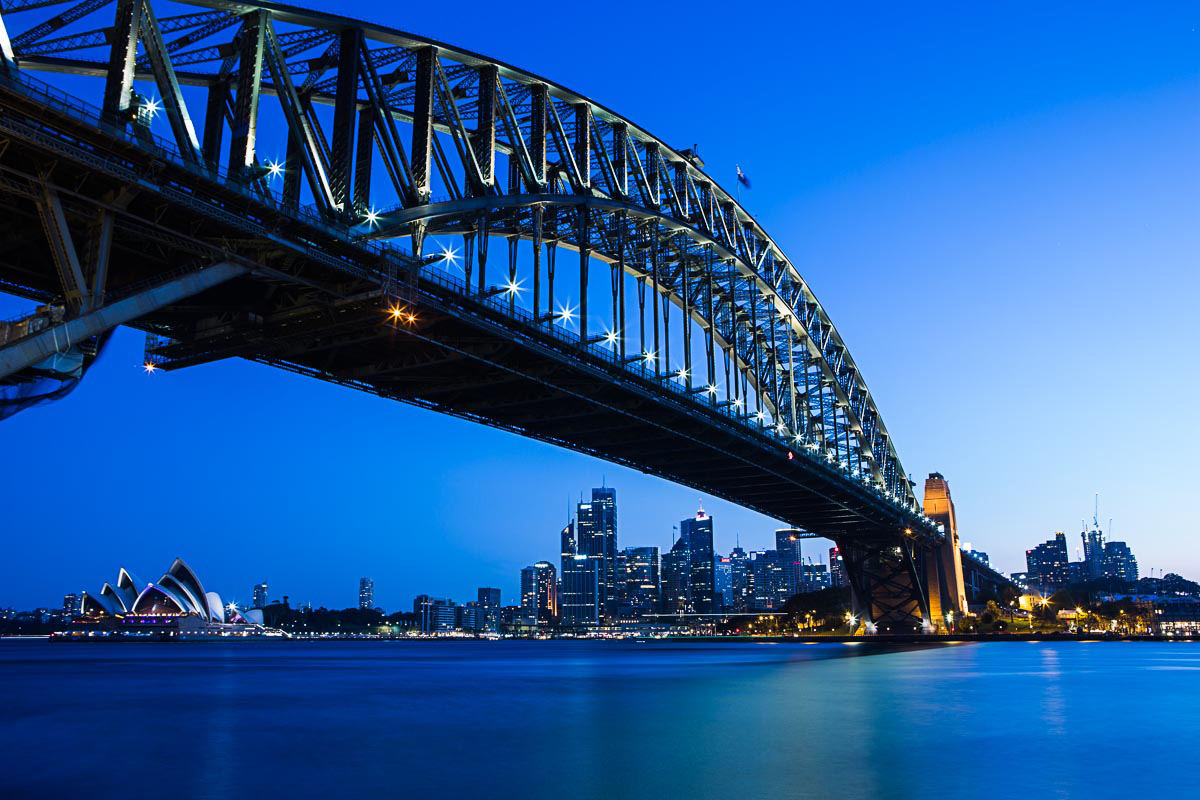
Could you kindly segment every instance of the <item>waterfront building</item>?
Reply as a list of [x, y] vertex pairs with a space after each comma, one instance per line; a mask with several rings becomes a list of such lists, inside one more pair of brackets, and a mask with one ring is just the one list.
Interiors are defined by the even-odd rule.
[[1059, 588], [1072, 582], [1065, 534], [1057, 531], [1055, 538], [1026, 551], [1028, 581], [1033, 584], [1050, 589]]
[[439, 620], [445, 620], [445, 613], [442, 609], [448, 608], [453, 609], [454, 605], [453, 601], [446, 598], [436, 598], [422, 593], [414, 599], [413, 611], [417, 618], [420, 631], [424, 633], [431, 633], [438, 629]]
[[661, 561], [659, 548], [653, 546], [625, 548], [622, 552], [620, 561], [623, 567], [622, 618], [630, 617], [635, 618], [658, 612], [661, 606]]
[[731, 576], [732, 598], [726, 602], [734, 612], [744, 612], [748, 610], [748, 578], [747, 567], [748, 557], [746, 552], [738, 545], [731, 552], [729, 557], [731, 566], [730, 570]]
[[690, 612], [689, 594], [690, 556], [684, 539], [678, 538], [668, 552], [662, 555], [661, 561], [662, 577], [662, 607], [664, 612], [670, 614], [682, 614]]
[[82, 599], [80, 595], [72, 593], [64, 596], [62, 609], [62, 613], [65, 617], [72, 618], [82, 614]]
[[494, 632], [498, 631], [500, 626], [501, 592], [499, 588], [482, 587], [477, 590], [477, 603], [483, 617], [482, 629], [487, 631]]
[[801, 592], [803, 581], [803, 563], [801, 551], [801, 531], [793, 528], [788, 528], [775, 531], [776, 549], [781, 567], [784, 571], [786, 584], [786, 590], [789, 597]]
[[255, 585], [252, 590], [252, 607], [262, 609], [268, 605], [268, 583], [265, 581]]
[[714, 578], [715, 602], [718, 609], [724, 610], [732, 607], [733, 599], [733, 563], [731, 557], [717, 555], [714, 560]]
[[830, 586], [837, 588], [849, 586], [842, 557], [838, 548], [836, 546], [829, 549], [829, 562]]
[[598, 581], [597, 599], [600, 619], [615, 619], [620, 591], [621, 574], [618, 569], [617, 530], [617, 514], [615, 488], [592, 488], [590, 502], [580, 502], [577, 507], [574, 555], [584, 555], [596, 562]]
[[166, 633], [171, 635], [220, 634], [246, 631], [248, 625], [261, 631], [263, 621], [262, 610], [239, 611], [225, 606], [216, 592], [205, 590], [198, 577], [185, 562], [177, 558], [157, 582], [143, 584], [124, 568], [120, 569], [116, 585], [105, 583], [98, 595], [84, 592], [80, 601], [82, 614], [91, 620], [106, 619], [113, 624], [111, 629], [118, 632], [141, 635]]
[[521, 604], [523, 609], [534, 617], [539, 624], [551, 624], [558, 619], [558, 595], [556, 570], [553, 564], [545, 561], [540, 561], [521, 570]]
[[600, 562], [583, 554], [577, 554], [564, 559], [562, 566], [561, 596], [562, 600], [561, 611], [563, 624], [568, 627], [585, 627], [598, 625], [601, 621], [600, 586]]
[[747, 563], [750, 594], [749, 610], [754, 611], [776, 610], [782, 607], [790, 596], [788, 589], [787, 556], [782, 556], [775, 550], [752, 552]]
[[365, 577], [360, 579], [359, 584], [358, 609], [363, 610], [370, 610], [374, 608], [374, 601], [373, 580]]

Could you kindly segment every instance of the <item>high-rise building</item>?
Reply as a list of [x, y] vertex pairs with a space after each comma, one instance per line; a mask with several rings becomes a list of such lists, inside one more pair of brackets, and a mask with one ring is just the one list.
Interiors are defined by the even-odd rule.
[[1125, 542], [1115, 541], [1105, 543], [1103, 558], [1103, 574], [1107, 577], [1117, 578], [1127, 581], [1138, 581], [1138, 563], [1131, 550]]
[[1028, 581], [1032, 584], [1052, 588], [1066, 586], [1071, 580], [1065, 533], [1057, 532], [1055, 538], [1026, 551]]
[[718, 555], [714, 559], [714, 584], [715, 596], [714, 600], [718, 608], [722, 610], [732, 607], [733, 597], [733, 563], [731, 557]]
[[803, 591], [803, 564], [801, 552], [801, 531], [791, 528], [775, 530], [776, 550], [785, 574], [787, 590], [789, 597]]
[[438, 630], [439, 623], [444, 624], [447, 616], [445, 609], [450, 609], [449, 613], [452, 618], [454, 605], [453, 601], [446, 598], [436, 598], [423, 594], [414, 598], [413, 611], [417, 616], [421, 632], [428, 633]]
[[668, 613], [685, 613], [708, 614], [720, 610], [715, 607], [715, 585], [713, 539], [713, 518], [700, 509], [695, 517], [680, 521], [680, 537], [673, 545], [671, 551], [663, 556], [664, 607]]
[[253, 608], [265, 608], [268, 604], [268, 583], [265, 581], [255, 585], [252, 590]]
[[620, 561], [623, 567], [622, 616], [628, 615], [635, 618], [658, 612], [661, 605], [661, 563], [659, 547], [632, 547], [623, 549]]
[[558, 618], [558, 595], [556, 570], [553, 564], [545, 561], [540, 561], [521, 570], [521, 604], [523, 609], [535, 618], [538, 624], [550, 624]]
[[358, 609], [363, 610], [370, 610], [374, 608], [374, 601], [373, 580], [365, 577], [360, 579], [359, 584]]
[[1083, 543], [1083, 554], [1084, 572], [1088, 580], [1093, 580], [1104, 577], [1104, 555], [1105, 545], [1103, 532], [1095, 521], [1092, 526], [1082, 531], [1080, 535]]
[[790, 596], [787, 555], [782, 556], [775, 550], [752, 552], [747, 563], [747, 570], [750, 595], [749, 602], [750, 610], [755, 611], [776, 610], [781, 608]]
[[561, 591], [563, 624], [568, 627], [584, 627], [597, 625], [602, 621], [600, 599], [600, 562], [585, 555], [573, 555], [563, 561]]
[[483, 619], [482, 629], [493, 632], [499, 631], [501, 607], [501, 593], [499, 588], [478, 588], [477, 599], [477, 604]]
[[72, 593], [64, 595], [62, 612], [64, 616], [71, 617], [79, 616], [82, 613], [81, 608], [81, 595]]
[[730, 552], [732, 597], [727, 603], [735, 612], [746, 612], [749, 608], [748, 577], [747, 566], [748, 560], [746, 552], [738, 545]]
[[844, 563], [838, 547], [834, 546], [829, 551], [830, 585], [835, 588], [848, 586], [848, 581], [846, 576]]
[[608, 619], [615, 618], [619, 598], [621, 577], [618, 567], [617, 532], [617, 515], [615, 489], [604, 487], [592, 489], [590, 502], [580, 502], [577, 507], [574, 555], [583, 555], [597, 562], [599, 617]]
[[810, 556], [809, 564], [802, 565], [803, 575], [800, 591], [806, 593], [820, 591], [830, 587], [830, 574], [825, 563], [812, 563]]

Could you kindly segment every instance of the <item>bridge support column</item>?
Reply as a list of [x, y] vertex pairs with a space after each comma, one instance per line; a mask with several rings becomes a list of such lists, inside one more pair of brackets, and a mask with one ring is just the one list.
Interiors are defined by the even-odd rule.
[[924, 503], [925, 514], [943, 527], [945, 540], [934, 556], [941, 578], [941, 593], [942, 613], [953, 611], [958, 616], [969, 610], [964, 586], [961, 552], [954, 508], [947, 481], [940, 473], [931, 473], [926, 481]]
[[928, 629], [930, 618], [928, 595], [922, 577], [926, 555], [915, 542], [900, 534], [893, 544], [837, 541], [848, 580], [851, 586], [854, 613], [869, 627], [880, 633], [913, 633]]

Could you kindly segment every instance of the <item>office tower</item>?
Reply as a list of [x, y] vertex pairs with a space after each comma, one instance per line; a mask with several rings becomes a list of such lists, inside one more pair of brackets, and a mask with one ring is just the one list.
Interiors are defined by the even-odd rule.
[[830, 575], [825, 564], [812, 563], [811, 556], [808, 564], [802, 566], [803, 577], [800, 592], [805, 593], [820, 591], [830, 587]]
[[499, 588], [479, 588], [477, 594], [477, 602], [482, 618], [482, 630], [493, 632], [499, 631], [501, 604], [501, 593]]
[[252, 590], [252, 597], [253, 599], [252, 608], [265, 608], [268, 604], [268, 583], [266, 581], [255, 585]]
[[81, 615], [81, 596], [73, 593], [64, 596], [63, 602], [62, 613], [68, 617], [73, 617]]
[[964, 550], [967, 554], [985, 566], [991, 567], [990, 562], [989, 555], [985, 552], [966, 547]]
[[541, 624], [551, 624], [558, 618], [558, 598], [556, 569], [553, 564], [540, 560], [533, 565], [522, 569], [521, 576], [521, 607]]
[[601, 609], [599, 601], [601, 561], [580, 551], [575, 522], [571, 521], [561, 530], [561, 559], [560, 610], [563, 624], [570, 627], [597, 625], [601, 617]]
[[1042, 587], [1055, 588], [1064, 586], [1071, 582], [1071, 575], [1065, 533], [1057, 532], [1054, 539], [1041, 544], [1026, 552], [1028, 578], [1030, 582]]
[[836, 588], [848, 586], [843, 560], [839, 550], [836, 546], [829, 549], [830, 585]]
[[373, 580], [369, 578], [360, 578], [359, 586], [358, 608], [361, 610], [370, 610], [374, 608], [374, 601]]
[[633, 547], [624, 549], [620, 560], [624, 567], [622, 595], [624, 599], [622, 604], [623, 612], [632, 617], [640, 617], [658, 612], [661, 604], [661, 563], [659, 547]]
[[743, 612], [748, 610], [748, 599], [747, 554], [739, 545], [730, 552], [732, 597], [727, 603], [735, 612]]
[[1118, 541], [1111, 541], [1104, 544], [1103, 567], [1103, 573], [1105, 577], [1116, 578], [1127, 581], [1138, 581], [1138, 567], [1136, 559], [1126, 543]]
[[784, 571], [787, 590], [789, 597], [802, 591], [803, 577], [803, 564], [801, 552], [801, 531], [793, 528], [788, 528], [775, 531], [776, 549], [781, 567]]
[[788, 571], [790, 565], [786, 554], [782, 556], [775, 550], [752, 552], [747, 563], [748, 582], [751, 594], [750, 603], [750, 610], [763, 611], [780, 609], [788, 599], [789, 580]]
[[714, 560], [714, 580], [715, 602], [718, 608], [723, 610], [732, 606], [733, 599], [732, 580], [732, 559], [728, 556], [717, 555]]
[[694, 518], [682, 520], [680, 524], [680, 535], [670, 551], [662, 557], [664, 609], [667, 613], [685, 613], [708, 614], [718, 610], [714, 606], [715, 584], [714, 577], [713, 518], [700, 509]]
[[[454, 602], [446, 598], [436, 598], [422, 593], [414, 599], [413, 610], [418, 619], [421, 632], [430, 633], [439, 630], [453, 629]], [[450, 626], [445, 627], [449, 618]]]
[[597, 562], [599, 617], [614, 619], [619, 598], [619, 581], [617, 539], [617, 517], [615, 489], [603, 487], [592, 489], [590, 502], [579, 502], [577, 509], [574, 555], [583, 555]]

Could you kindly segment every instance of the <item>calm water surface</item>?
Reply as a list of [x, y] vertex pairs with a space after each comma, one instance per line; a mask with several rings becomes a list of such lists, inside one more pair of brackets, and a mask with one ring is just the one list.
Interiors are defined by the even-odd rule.
[[1197, 735], [1200, 718], [1200, 645], [1129, 643], [997, 643], [872, 652], [867, 645], [822, 645], [541, 642], [280, 642], [241, 644], [67, 644], [0, 640], [0, 797], [175, 798], [604, 798], [991, 798], [1199, 797]]

